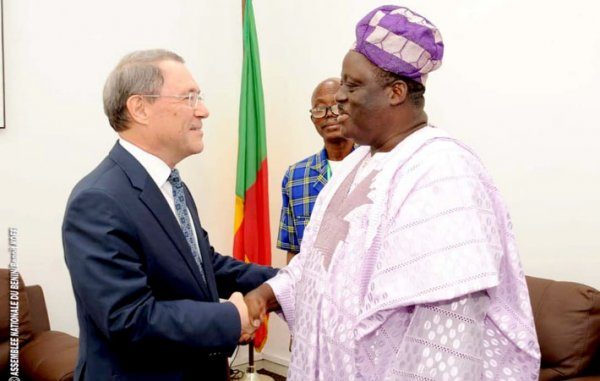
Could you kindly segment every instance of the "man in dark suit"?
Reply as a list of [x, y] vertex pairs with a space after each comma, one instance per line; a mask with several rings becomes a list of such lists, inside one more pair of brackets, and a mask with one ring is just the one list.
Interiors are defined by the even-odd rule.
[[[178, 55], [164, 50], [137, 51], [124, 57], [107, 79], [104, 91], [104, 107], [110, 123], [119, 135], [119, 140], [101, 164], [78, 183], [69, 198], [63, 224], [63, 244], [75, 294], [80, 331], [79, 359], [75, 374], [75, 380], [226, 380], [228, 370], [227, 358], [239, 343], [249, 340], [260, 321], [251, 322], [242, 295], [275, 275], [276, 269], [244, 263], [215, 252], [199, 219], [195, 203], [175, 167], [183, 158], [203, 151], [202, 120], [210, 115], [200, 96], [200, 89]], [[219, 297], [230, 300], [219, 304]]]

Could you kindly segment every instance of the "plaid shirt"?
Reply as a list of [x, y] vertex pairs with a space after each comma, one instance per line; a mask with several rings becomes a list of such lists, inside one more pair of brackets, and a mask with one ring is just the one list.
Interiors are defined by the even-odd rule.
[[327, 182], [327, 168], [328, 164], [326, 151], [324, 147], [320, 152], [305, 159], [289, 167], [282, 181], [282, 196], [283, 200], [279, 228], [277, 247], [284, 250], [294, 253], [298, 253], [305, 228], [308, 223], [311, 214], [317, 197], [319, 193]]

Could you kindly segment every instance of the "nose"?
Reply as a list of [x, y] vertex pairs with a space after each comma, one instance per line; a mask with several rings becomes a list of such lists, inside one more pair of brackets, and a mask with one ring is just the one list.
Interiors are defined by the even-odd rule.
[[195, 107], [194, 112], [195, 116], [197, 116], [203, 119], [208, 117], [210, 114], [210, 113], [203, 101], [199, 101], [196, 108]]
[[347, 101], [347, 94], [342, 85], [337, 91], [334, 97], [335, 100], [337, 104], [343, 103]]

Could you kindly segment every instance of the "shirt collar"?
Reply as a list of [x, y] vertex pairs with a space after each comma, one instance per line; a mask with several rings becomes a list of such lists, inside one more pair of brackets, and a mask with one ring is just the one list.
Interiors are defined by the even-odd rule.
[[313, 159], [311, 167], [316, 170], [320, 172], [322, 168], [324, 169], [327, 163], [327, 153], [325, 148], [323, 148], [319, 153], [313, 156]]
[[163, 186], [167, 180], [171, 172], [170, 168], [166, 163], [156, 156], [149, 153], [122, 138], [119, 138], [119, 142], [123, 148], [129, 152], [144, 168], [159, 188]]
[[[319, 153], [314, 156], [314, 159], [312, 167], [318, 171], [319, 171], [328, 164], [329, 160], [328, 159], [326, 148], [324, 147]], [[352, 146], [352, 150], [349, 152], [353, 152], [357, 146], [356, 144]]]

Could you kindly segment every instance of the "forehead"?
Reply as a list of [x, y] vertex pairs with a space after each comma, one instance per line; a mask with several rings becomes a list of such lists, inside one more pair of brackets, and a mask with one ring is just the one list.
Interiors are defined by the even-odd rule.
[[180, 62], [169, 60], [158, 62], [158, 66], [161, 70], [164, 79], [163, 90], [180, 91], [185, 91], [198, 90], [198, 86], [192, 75], [184, 64]]
[[313, 105], [320, 103], [328, 103], [332, 101], [336, 93], [340, 87], [339, 81], [329, 81], [323, 82], [316, 87], [313, 93], [311, 100]]
[[369, 80], [374, 79], [375, 71], [375, 67], [366, 57], [359, 53], [351, 49], [344, 58], [342, 68], [342, 78], [347, 79], [347, 77], [359, 80]]

